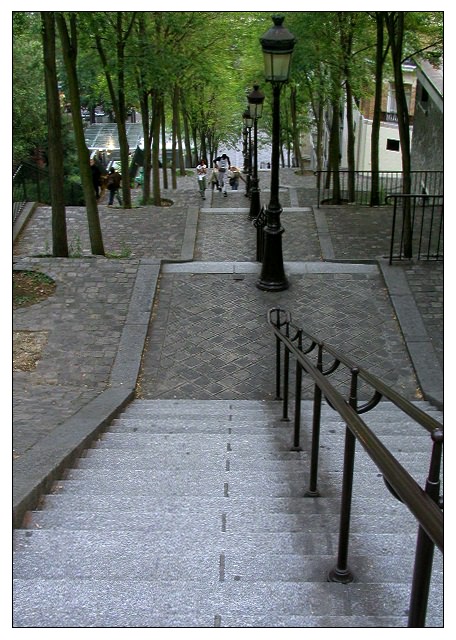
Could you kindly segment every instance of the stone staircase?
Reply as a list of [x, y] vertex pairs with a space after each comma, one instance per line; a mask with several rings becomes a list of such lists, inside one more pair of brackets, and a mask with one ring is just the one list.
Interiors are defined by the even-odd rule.
[[[344, 425], [328, 405], [323, 407], [321, 445], [319, 498], [304, 498], [309, 475], [308, 426], [303, 427], [302, 452], [291, 451], [293, 422], [281, 422], [281, 403], [256, 401], [135, 400], [43, 500], [42, 508], [28, 515], [23, 528], [14, 532], [14, 627], [406, 627], [417, 525], [402, 504], [395, 500], [363, 450], [357, 447], [349, 562], [356, 579], [347, 586], [326, 581], [328, 572], [336, 565]], [[382, 403], [364, 418], [423, 487], [429, 463], [430, 438], [404, 419], [387, 403]], [[442, 557], [436, 550], [426, 625], [432, 627], [443, 626]], [[311, 404], [302, 402], [303, 425], [309, 425]], [[439, 420], [441, 415], [425, 403], [418, 404]]]

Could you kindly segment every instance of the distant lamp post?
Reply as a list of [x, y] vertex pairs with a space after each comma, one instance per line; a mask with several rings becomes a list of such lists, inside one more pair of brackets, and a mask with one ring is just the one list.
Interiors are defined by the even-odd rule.
[[272, 84], [273, 92], [273, 114], [270, 201], [266, 208], [266, 226], [264, 230], [264, 237], [265, 241], [261, 276], [257, 283], [257, 287], [263, 290], [276, 291], [287, 289], [289, 285], [285, 275], [282, 250], [282, 235], [284, 231], [280, 221], [280, 217], [283, 210], [279, 201], [280, 113], [280, 92], [283, 85], [288, 81], [292, 54], [296, 40], [294, 36], [283, 26], [284, 16], [272, 16], [274, 26], [266, 33], [260, 39], [264, 57], [265, 79]]
[[250, 114], [249, 108], [246, 108], [243, 113], [244, 125], [246, 129], [248, 138], [247, 143], [247, 165], [248, 169], [247, 172], [246, 189], [245, 196], [250, 198], [251, 182], [252, 156], [251, 130], [252, 128], [253, 120]]
[[253, 153], [253, 175], [251, 185], [251, 199], [249, 217], [251, 219], [256, 219], [260, 212], [260, 195], [258, 173], [257, 131], [257, 125], [258, 119], [262, 117], [263, 104], [265, 97], [264, 93], [260, 91], [258, 85], [254, 85], [254, 89], [248, 96], [249, 109], [250, 115], [253, 121], [254, 130]]

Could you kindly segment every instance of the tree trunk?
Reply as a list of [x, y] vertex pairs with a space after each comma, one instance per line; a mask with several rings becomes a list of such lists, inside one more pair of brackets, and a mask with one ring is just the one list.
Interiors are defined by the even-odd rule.
[[189, 123], [186, 108], [184, 95], [181, 91], [180, 96], [183, 118], [184, 133], [185, 147], [185, 162], [186, 166], [191, 167], [198, 165], [197, 159], [193, 157], [192, 152], [192, 146], [191, 142], [190, 135]]
[[383, 12], [376, 12], [376, 28], [377, 32], [376, 49], [375, 97], [371, 141], [371, 165], [372, 177], [370, 206], [377, 206], [380, 204], [379, 181], [379, 148], [380, 128], [381, 106], [383, 83], [383, 66], [384, 62], [383, 51]]
[[164, 98], [163, 103], [161, 115], [161, 125], [162, 147], [162, 160], [163, 182], [163, 188], [168, 190], [168, 164], [167, 149], [166, 122], [166, 118], [164, 104]]
[[347, 117], [347, 147], [348, 177], [348, 202], [355, 202], [356, 198], [355, 189], [355, 139], [353, 117], [353, 98], [350, 81], [347, 77], [346, 82]]
[[183, 155], [182, 136], [181, 132], [180, 109], [180, 91], [179, 87], [176, 83], [174, 87], [173, 105], [174, 123], [178, 149], [178, 160], [180, 175], [186, 175], [185, 164]]
[[81, 111], [80, 96], [76, 67], [77, 51], [76, 13], [72, 13], [70, 18], [71, 40], [69, 35], [65, 18], [61, 13], [57, 13], [56, 17], [67, 76], [72, 114], [72, 119], [80, 172], [87, 212], [89, 232], [92, 253], [96, 255], [105, 255], [95, 192], [93, 185], [89, 159], [89, 155], [85, 140]]
[[123, 31], [123, 19], [122, 12], [116, 12], [116, 53], [117, 93], [115, 89], [102, 38], [92, 16], [91, 20], [95, 34], [95, 41], [106, 79], [117, 125], [120, 151], [120, 159], [122, 167], [122, 182], [123, 208], [131, 208], [131, 195], [129, 175], [128, 171], [129, 157], [129, 148], [126, 130], [125, 77], [124, 79], [125, 67], [125, 47], [127, 38], [132, 28], [134, 17], [132, 18], [125, 35]]
[[329, 159], [329, 166], [332, 173], [333, 187], [333, 195], [332, 200], [333, 204], [341, 204], [340, 176], [339, 172], [340, 154], [340, 106], [338, 97], [332, 100], [332, 119], [330, 136], [329, 149], [330, 156]]
[[153, 188], [153, 202], [155, 206], [161, 206], [160, 176], [159, 161], [160, 131], [160, 122], [162, 107], [162, 98], [157, 89], [153, 92], [152, 115], [152, 166]]
[[177, 135], [176, 133], [178, 116], [177, 115], [177, 107], [175, 99], [172, 99], [172, 106], [173, 117], [172, 126], [172, 144], [171, 163], [172, 185], [172, 189], [177, 189], [177, 154], [176, 145]]
[[[410, 138], [408, 107], [405, 94], [402, 70], [402, 60], [404, 29], [404, 12], [389, 12], [387, 15], [387, 24], [393, 62], [397, 108], [398, 124], [401, 147], [403, 179], [403, 194], [411, 194], [411, 161]], [[404, 198], [403, 210], [404, 220], [404, 256], [408, 259], [412, 259], [412, 229], [410, 203], [410, 198]]]
[[129, 159], [129, 148], [128, 139], [126, 131], [126, 121], [127, 117], [125, 97], [125, 39], [123, 31], [123, 24], [122, 11], [117, 12], [117, 20], [116, 24], [117, 28], [116, 46], [117, 52], [117, 87], [118, 101], [113, 101], [113, 105], [116, 117], [120, 151], [120, 158], [122, 170], [122, 184], [123, 208], [131, 208], [131, 195], [129, 175], [128, 171]]
[[294, 151], [295, 165], [301, 169], [301, 173], [303, 173], [303, 163], [301, 154], [300, 141], [300, 136], [299, 129], [297, 123], [297, 102], [296, 98], [297, 96], [296, 87], [292, 86], [290, 89], [290, 109], [292, 125], [293, 149]]
[[355, 202], [355, 144], [353, 114], [353, 97], [351, 83], [351, 63], [353, 43], [353, 33], [355, 25], [355, 12], [338, 12], [340, 35], [340, 41], [343, 58], [343, 68], [345, 79], [346, 107], [347, 111], [347, 147], [348, 181], [348, 202]]
[[139, 97], [142, 123], [144, 147], [143, 174], [142, 197], [142, 204], [148, 204], [150, 197], [150, 178], [151, 164], [150, 137], [149, 114], [149, 94], [143, 89], [138, 91]]
[[64, 162], [61, 132], [61, 118], [55, 56], [55, 19], [54, 12], [41, 12], [45, 83], [47, 107], [48, 135], [48, 155], [52, 217], [52, 249], [54, 257], [68, 257], [68, 246], [64, 194]]

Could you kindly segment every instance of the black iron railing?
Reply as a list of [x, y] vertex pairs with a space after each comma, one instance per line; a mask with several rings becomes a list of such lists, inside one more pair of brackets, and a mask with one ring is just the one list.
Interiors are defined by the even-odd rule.
[[[312, 422], [310, 476], [307, 496], [318, 497], [317, 481], [322, 397], [345, 421], [345, 441], [338, 553], [337, 564], [327, 577], [331, 582], [350, 583], [354, 577], [347, 565], [355, 454], [355, 446], [358, 441], [378, 468], [388, 488], [409, 510], [418, 521], [418, 530], [408, 623], [408, 627], [424, 627], [425, 623], [434, 551], [435, 546], [443, 552], [443, 500], [440, 496], [440, 478], [443, 444], [443, 429], [442, 425], [364, 369], [360, 368], [349, 359], [292, 323], [290, 314], [283, 309], [273, 308], [268, 313], [268, 320], [276, 337], [276, 398], [283, 400], [283, 419], [288, 421], [290, 356], [294, 356], [296, 362], [293, 449], [300, 450], [301, 410], [301, 389], [303, 372], [308, 375], [314, 384], [313, 418]], [[376, 407], [383, 397], [391, 402], [430, 434], [430, 462], [427, 481], [424, 491], [360, 417]], [[348, 398], [344, 397], [327, 378], [342, 366], [346, 368], [349, 378]], [[371, 399], [361, 404], [358, 390], [361, 381], [370, 389]], [[312, 352], [315, 363], [308, 357]]]
[[[44, 204], [51, 204], [49, 174], [47, 170], [30, 163], [22, 163], [13, 174], [13, 225], [27, 202], [36, 202]], [[84, 205], [84, 199], [81, 185], [66, 179], [63, 186], [64, 192], [64, 200], [66, 206], [79, 206]]]
[[[393, 215], [390, 246], [389, 263], [403, 259], [432, 260], [443, 261], [443, 222], [444, 200], [443, 195], [403, 194], [395, 194], [386, 196], [386, 204], [393, 203]], [[409, 251], [406, 251], [407, 241], [405, 230], [407, 216], [409, 217], [410, 225]]]
[[[338, 171], [340, 190], [340, 202], [334, 202], [334, 176], [332, 172], [324, 171], [316, 172], [318, 197], [318, 207], [322, 204], [342, 204], [350, 202], [360, 205], [372, 206], [372, 197], [373, 177], [378, 178], [378, 192], [376, 196], [376, 202], [380, 205], [384, 205], [386, 196], [396, 193], [403, 193], [403, 171], [382, 171], [375, 173], [371, 171], [358, 171], [352, 172], [345, 170]], [[411, 171], [411, 193], [423, 193], [429, 195], [435, 195], [443, 193], [443, 171]], [[351, 180], [354, 186], [353, 198], [349, 196], [349, 186]]]

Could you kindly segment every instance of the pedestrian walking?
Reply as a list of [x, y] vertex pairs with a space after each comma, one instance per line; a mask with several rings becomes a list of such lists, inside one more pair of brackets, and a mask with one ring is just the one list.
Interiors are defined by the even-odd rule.
[[202, 199], [206, 199], [205, 196], [206, 184], [207, 166], [205, 161], [202, 158], [197, 166], [197, 170], [198, 184], [200, 194]]
[[239, 182], [239, 180], [244, 180], [242, 181], [246, 182], [241, 173], [240, 169], [233, 165], [229, 167], [228, 174], [229, 183], [233, 191], [234, 190], [238, 190]]
[[109, 192], [109, 199], [108, 206], [112, 206], [114, 201], [114, 197], [116, 197], [120, 205], [122, 206], [122, 202], [121, 197], [119, 191], [121, 183], [121, 175], [111, 166], [107, 180], [107, 188]]
[[214, 190], [215, 189], [219, 190], [218, 175], [218, 171], [215, 167], [212, 172], [210, 183], [212, 190], [213, 192]]
[[95, 159], [90, 159], [90, 164], [92, 179], [97, 201], [100, 197], [101, 175], [101, 171]]
[[214, 159], [214, 164], [218, 171], [218, 190], [223, 192], [224, 196], [227, 197], [227, 186], [226, 188], [228, 178], [227, 175], [229, 168], [231, 164], [230, 160], [226, 153], [224, 153], [220, 156]]

